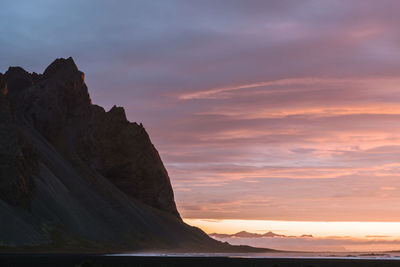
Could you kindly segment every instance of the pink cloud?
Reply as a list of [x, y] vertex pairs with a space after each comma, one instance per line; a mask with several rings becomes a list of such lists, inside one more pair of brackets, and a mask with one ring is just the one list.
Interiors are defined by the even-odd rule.
[[398, 1], [305, 1], [300, 5], [287, 1], [201, 1], [167, 1], [163, 4], [149, 1], [141, 3], [125, 2], [117, 6], [100, 0], [94, 6], [90, 1], [78, 6], [72, 2], [52, 3], [24, 3], [28, 8], [21, 8], [12, 1], [7, 1], [0, 10], [1, 17], [12, 22], [4, 31], [2, 42], [1, 71], [11, 65], [22, 65], [30, 71], [41, 72], [54, 58], [72, 56], [84, 73], [94, 102], [110, 108], [113, 104], [126, 107], [129, 120], [143, 122], [170, 173], [178, 205], [184, 217], [226, 218], [231, 217], [298, 220], [400, 220], [397, 209], [400, 174], [399, 162], [400, 128], [400, 66]]

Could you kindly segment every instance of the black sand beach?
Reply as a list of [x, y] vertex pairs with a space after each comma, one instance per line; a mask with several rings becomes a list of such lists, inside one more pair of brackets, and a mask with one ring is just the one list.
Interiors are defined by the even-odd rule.
[[366, 259], [317, 259], [281, 258], [239, 258], [217, 257], [157, 257], [135, 256], [115, 256], [93, 255], [79, 255], [75, 254], [71, 255], [63, 254], [2, 254], [0, 257], [0, 266], [4, 267], [35, 266], [55, 266], [59, 267], [74, 266], [88, 267], [117, 266], [144, 266], [148, 267], [157, 266], [169, 267], [182, 266], [200, 266], [198, 267], [215, 266], [244, 267], [249, 266], [253, 267], [262, 266], [284, 267], [289, 266], [312, 267], [352, 266], [353, 267], [364, 266], [368, 267], [377, 266], [400, 266], [400, 261], [396, 260]]

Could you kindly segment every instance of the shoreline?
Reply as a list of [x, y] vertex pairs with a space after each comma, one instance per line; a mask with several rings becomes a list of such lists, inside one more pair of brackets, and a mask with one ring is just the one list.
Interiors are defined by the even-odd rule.
[[247, 258], [239, 257], [215, 256], [206, 257], [192, 256], [140, 256], [116, 255], [112, 256], [108, 255], [88, 254], [0, 254], [0, 265], [5, 267], [12, 266], [56, 266], [60, 267], [75, 266], [87, 267], [94, 266], [98, 267], [103, 266], [171, 266], [197, 266], [201, 267], [212, 266], [269, 266], [279, 267], [292, 266], [328, 267], [333, 266], [379, 266], [399, 266], [399, 262], [400, 258], [377, 258], [373, 259], [367, 258], [307, 258], [279, 257], [261, 258], [251, 257]]

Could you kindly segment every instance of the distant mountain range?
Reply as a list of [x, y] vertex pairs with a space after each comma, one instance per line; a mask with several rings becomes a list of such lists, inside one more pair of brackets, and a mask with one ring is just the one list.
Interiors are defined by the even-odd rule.
[[214, 233], [208, 234], [212, 237], [219, 238], [264, 238], [283, 237], [290, 238], [294, 237], [307, 238], [311, 238], [314, 236], [310, 235], [292, 236], [288, 236], [274, 233], [270, 231], [263, 234], [252, 233], [250, 232], [245, 231], [241, 231], [234, 234], [224, 234]]

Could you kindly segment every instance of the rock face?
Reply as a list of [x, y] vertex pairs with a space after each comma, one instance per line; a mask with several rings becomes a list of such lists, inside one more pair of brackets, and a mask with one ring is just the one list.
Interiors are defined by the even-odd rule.
[[[125, 112], [123, 108], [114, 106], [108, 113], [98, 106], [93, 106], [93, 129], [92, 134], [95, 151], [89, 154], [85, 151], [79, 151], [80, 157], [93, 166], [104, 176], [108, 178], [111, 182], [128, 195], [140, 200], [145, 203], [158, 209], [166, 211], [178, 217], [180, 217], [175, 205], [173, 193], [168, 174], [163, 164], [157, 151], [151, 142], [149, 137], [144, 128], [135, 123], [130, 123], [126, 118]], [[82, 147], [88, 143], [86, 138], [80, 141]]]
[[84, 79], [84, 74], [79, 71], [72, 58], [55, 60], [42, 74], [29, 73], [19, 67], [11, 67], [4, 75], [0, 75], [0, 248], [28, 246], [34, 248], [66, 250], [99, 249], [111, 249], [178, 248], [205, 250], [219, 250], [231, 247], [210, 238], [200, 230], [183, 223], [175, 206], [173, 193], [168, 174], [157, 152], [143, 126], [128, 121], [123, 108], [114, 106], [108, 113], [103, 108], [92, 104]]
[[72, 164], [79, 168], [83, 164], [89, 166], [92, 171], [97, 171], [128, 195], [144, 203], [179, 217], [174, 201], [173, 193], [168, 174], [156, 150], [152, 144], [144, 128], [135, 123], [130, 123], [127, 119], [123, 108], [114, 106], [109, 112], [105, 112], [103, 108], [92, 104], [84, 80], [84, 74], [79, 71], [72, 58], [58, 59], [48, 66], [42, 75], [32, 75], [20, 68], [10, 68], [5, 75], [10, 96], [14, 100], [18, 113], [32, 126]]
[[29, 203], [34, 189], [32, 175], [36, 170], [36, 161], [31, 147], [26, 141], [16, 123], [15, 114], [12, 113], [12, 108], [10, 104], [7, 100], [8, 88], [4, 78], [0, 73], [0, 121], [4, 122], [0, 124], [0, 152], [0, 198], [12, 205], [21, 205], [25, 207], [29, 207]]

